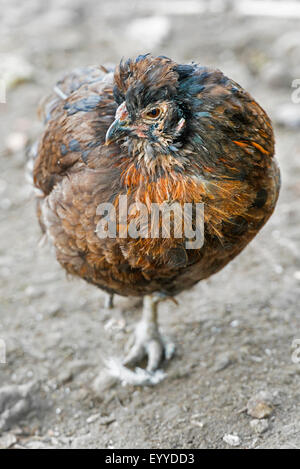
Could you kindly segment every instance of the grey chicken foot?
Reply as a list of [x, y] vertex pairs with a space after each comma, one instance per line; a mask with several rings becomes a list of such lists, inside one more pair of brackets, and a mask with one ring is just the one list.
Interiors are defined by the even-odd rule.
[[[113, 359], [109, 361], [108, 367], [111, 374], [120, 380], [125, 384], [137, 385], [141, 386], [146, 385], [154, 385], [163, 380], [166, 375], [159, 367], [163, 359], [170, 360], [174, 354], [175, 350], [174, 344], [169, 340], [162, 336], [159, 330], [157, 318], [158, 314], [158, 304], [167, 298], [162, 293], [144, 297], [143, 313], [141, 321], [137, 325], [134, 335], [130, 342], [130, 349], [122, 363]], [[141, 363], [147, 357], [147, 364], [146, 369], [141, 368], [137, 368], [133, 371], [129, 368]]]

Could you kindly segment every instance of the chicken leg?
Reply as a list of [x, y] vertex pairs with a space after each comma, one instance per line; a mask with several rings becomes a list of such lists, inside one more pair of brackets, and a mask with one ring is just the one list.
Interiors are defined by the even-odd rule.
[[[161, 381], [165, 378], [165, 373], [158, 368], [163, 359], [170, 360], [174, 354], [175, 350], [174, 344], [169, 340], [163, 337], [159, 330], [157, 318], [158, 316], [158, 304], [162, 301], [166, 299], [165, 295], [158, 293], [151, 295], [144, 296], [142, 320], [137, 324], [133, 338], [130, 342], [130, 349], [122, 363], [118, 363], [114, 360], [109, 362], [109, 369], [111, 374], [119, 379], [125, 384], [140, 385], [154, 385]], [[137, 368], [133, 371], [127, 367], [136, 365], [142, 361], [146, 356], [147, 360], [147, 369]]]

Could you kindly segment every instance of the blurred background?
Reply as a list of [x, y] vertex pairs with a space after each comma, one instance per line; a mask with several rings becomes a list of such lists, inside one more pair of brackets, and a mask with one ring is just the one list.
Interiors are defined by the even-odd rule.
[[[6, 363], [0, 364], [0, 447], [44, 448], [49, 447], [148, 448], [219, 448], [233, 445], [245, 448], [300, 447], [300, 364], [292, 360], [293, 344], [300, 337], [299, 317], [300, 289], [299, 226], [300, 162], [300, 2], [273, 0], [136, 0], [50, 0], [43, 2], [36, 0], [1, 0], [0, 69], [0, 338], [6, 345]], [[68, 280], [48, 247], [39, 247], [40, 233], [35, 216], [35, 206], [31, 188], [25, 178], [26, 150], [43, 129], [36, 116], [36, 109], [40, 100], [68, 69], [91, 64], [115, 64], [123, 57], [132, 57], [145, 52], [168, 56], [183, 64], [192, 61], [218, 68], [246, 88], [270, 115], [275, 127], [277, 157], [282, 171], [283, 185], [276, 213], [260, 234], [240, 256], [220, 273], [179, 296], [179, 308], [167, 303], [161, 306], [161, 325], [169, 328], [178, 345], [176, 357], [168, 367], [168, 378], [155, 389], [122, 388], [103, 379], [103, 356], [120, 354], [131, 330], [140, 313], [140, 304], [129, 299], [117, 298], [113, 311], [104, 310], [104, 295], [99, 291], [78, 280]], [[259, 415], [250, 409], [258, 394], [265, 405], [265, 413]]]

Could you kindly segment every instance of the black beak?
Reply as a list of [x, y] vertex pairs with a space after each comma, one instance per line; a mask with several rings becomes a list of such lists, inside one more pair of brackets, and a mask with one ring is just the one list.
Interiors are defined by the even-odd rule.
[[128, 121], [121, 121], [117, 119], [111, 124], [106, 134], [105, 146], [106, 145], [108, 145], [119, 140], [120, 139], [126, 137], [131, 131], [132, 130], [130, 126], [128, 126]]

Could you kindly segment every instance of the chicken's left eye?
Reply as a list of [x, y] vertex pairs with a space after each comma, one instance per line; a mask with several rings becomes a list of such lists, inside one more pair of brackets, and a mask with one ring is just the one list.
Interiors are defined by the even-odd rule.
[[161, 113], [161, 112], [160, 108], [155, 108], [147, 112], [147, 117], [153, 118], [157, 118]]

